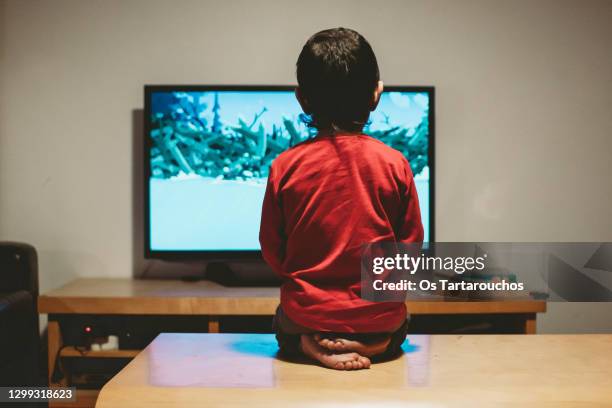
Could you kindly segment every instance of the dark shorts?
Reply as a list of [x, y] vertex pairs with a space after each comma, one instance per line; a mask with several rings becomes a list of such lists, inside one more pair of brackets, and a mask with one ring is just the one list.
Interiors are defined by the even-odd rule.
[[[290, 359], [303, 355], [300, 348], [300, 338], [301, 334], [314, 333], [314, 331], [304, 328], [301, 330], [300, 326], [290, 321], [283, 311], [278, 305], [273, 322], [273, 328], [275, 332], [279, 348], [279, 356]], [[391, 333], [325, 333], [326, 336], [333, 337], [340, 337], [349, 340], [353, 340], [365, 343], [373, 343], [384, 339], [390, 336], [391, 340], [385, 352], [370, 359], [374, 362], [377, 362], [389, 360], [398, 357], [402, 352], [401, 346], [407, 336], [408, 330], [408, 320], [406, 320], [397, 330]]]

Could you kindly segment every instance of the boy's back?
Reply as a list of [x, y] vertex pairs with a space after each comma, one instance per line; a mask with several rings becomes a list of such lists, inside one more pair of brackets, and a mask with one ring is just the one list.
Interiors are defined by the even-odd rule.
[[381, 241], [420, 242], [424, 238], [415, 188], [409, 164], [401, 153], [366, 135], [350, 134], [332, 134], [318, 136], [291, 149], [279, 156], [272, 164], [263, 208], [260, 238], [264, 258], [285, 280], [281, 290], [281, 308], [293, 322], [316, 331], [354, 333], [389, 332], [398, 328], [407, 317], [404, 303], [374, 303], [360, 299], [360, 260], [364, 244]]

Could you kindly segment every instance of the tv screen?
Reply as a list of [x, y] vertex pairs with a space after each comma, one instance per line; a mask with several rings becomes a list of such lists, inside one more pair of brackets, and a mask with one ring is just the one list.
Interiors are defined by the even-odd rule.
[[[256, 256], [260, 250], [258, 238], [261, 209], [270, 164], [283, 151], [315, 135], [305, 124], [303, 114], [291, 87], [167, 86], [145, 86], [145, 252], [148, 257], [162, 257], [170, 255], [228, 256], [241, 255]], [[433, 87], [387, 87], [363, 132], [402, 152], [410, 162], [417, 187], [426, 241], [432, 240], [433, 230]]]

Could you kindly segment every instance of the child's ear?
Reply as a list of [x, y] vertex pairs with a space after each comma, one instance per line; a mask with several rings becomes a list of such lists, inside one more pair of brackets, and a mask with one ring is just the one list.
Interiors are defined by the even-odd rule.
[[384, 89], [384, 85], [382, 81], [379, 80], [373, 94], [372, 106], [370, 110], [373, 111], [375, 110], [380, 100], [380, 97]]
[[307, 100], [304, 97], [299, 87], [296, 87], [295, 92], [296, 98], [298, 101], [304, 113], [308, 115], [310, 110], [308, 104]]

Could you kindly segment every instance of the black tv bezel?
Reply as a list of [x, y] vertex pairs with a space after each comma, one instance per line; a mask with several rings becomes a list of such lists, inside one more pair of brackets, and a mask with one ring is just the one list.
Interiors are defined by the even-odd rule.
[[[295, 91], [296, 85], [144, 85], [144, 91], [143, 142], [144, 156], [144, 210], [143, 214], [144, 220], [144, 258], [149, 259], [186, 260], [262, 260], [261, 250], [177, 250], [151, 250], [150, 221], [150, 153], [151, 141], [149, 137], [151, 126], [150, 118], [151, 114], [151, 94], [157, 92], [195, 92], [218, 91]], [[430, 130], [428, 156], [429, 175], [430, 179], [429, 186], [429, 242], [435, 242], [435, 126], [435, 86], [385, 86], [385, 92], [415, 92], [429, 93], [429, 124]]]

